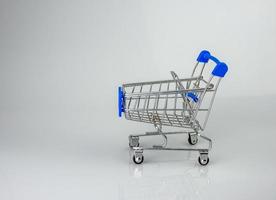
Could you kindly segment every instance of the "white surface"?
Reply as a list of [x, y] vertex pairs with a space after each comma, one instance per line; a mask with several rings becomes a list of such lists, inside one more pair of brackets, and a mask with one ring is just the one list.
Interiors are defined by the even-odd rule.
[[[274, 86], [276, 68], [274, 64], [276, 48], [276, 0], [251, 0], [165, 1], [142, 0], [136, 1], [115, 0], [105, 1], [73, 1], [51, 0], [47, 1], [29, 0], [20, 1], [0, 0], [0, 196], [0, 200], [73, 199], [242, 199], [276, 199], [275, 146], [275, 114], [276, 90]], [[124, 82], [166, 79], [170, 78], [169, 71], [173, 70], [181, 77], [187, 77], [191, 72], [196, 57], [203, 48], [209, 50], [229, 65], [229, 72], [221, 84], [205, 134], [214, 139], [214, 147], [210, 155], [211, 160], [209, 166], [204, 168], [198, 166], [196, 154], [168, 152], [145, 152], [145, 164], [141, 167], [134, 166], [129, 160], [127, 135], [152, 130], [152, 126], [131, 122], [117, 118], [117, 86]], [[186, 138], [170, 138], [172, 143], [187, 145]]]
[[[218, 99], [206, 133], [214, 142], [213, 149], [210, 154], [210, 162], [208, 166], [202, 167], [196, 162], [198, 153], [176, 152], [145, 152], [145, 163], [140, 166], [134, 165], [130, 159], [128, 148], [128, 134], [139, 133], [144, 130], [153, 130], [152, 127], [142, 128], [141, 124], [124, 120], [115, 120], [106, 127], [92, 123], [88, 123], [90, 116], [81, 114], [82, 118], [74, 117], [81, 115], [77, 112], [63, 115], [64, 111], [24, 112], [2, 112], [1, 117], [0, 168], [0, 199], [6, 200], [21, 199], [116, 199], [120, 200], [131, 199], [170, 199], [174, 200], [189, 199], [275, 199], [276, 174], [275, 170], [276, 158], [274, 154], [276, 150], [275, 141], [275, 96], [270, 96], [266, 98], [242, 98]], [[184, 136], [169, 137], [171, 144], [188, 145]], [[151, 140], [142, 142], [148, 145]], [[108, 127], [118, 127], [112, 130]]]

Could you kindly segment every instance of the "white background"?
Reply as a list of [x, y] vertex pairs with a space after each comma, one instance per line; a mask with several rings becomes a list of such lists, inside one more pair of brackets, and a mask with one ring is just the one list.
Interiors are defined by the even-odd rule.
[[[19, 199], [189, 199], [276, 199], [276, 175], [274, 171], [276, 156], [274, 155], [276, 90], [274, 86], [276, 41], [276, 4], [275, 0], [193, 1], [130, 1], [125, 0], [111, 1], [12, 1], [0, 0], [0, 200]], [[198, 53], [205, 48], [229, 65], [229, 71], [220, 86], [206, 134], [214, 139], [214, 148], [210, 155], [210, 165], [204, 168], [197, 165], [196, 154], [172, 152], [146, 152], [144, 165], [139, 167], [132, 164], [129, 158], [127, 135], [133, 133], [140, 133], [147, 130], [153, 130], [151, 126], [132, 122], [117, 118], [117, 86], [125, 82], [170, 79], [169, 71], [174, 70], [182, 77], [189, 76]], [[181, 139], [175, 142], [187, 146], [186, 138]]]

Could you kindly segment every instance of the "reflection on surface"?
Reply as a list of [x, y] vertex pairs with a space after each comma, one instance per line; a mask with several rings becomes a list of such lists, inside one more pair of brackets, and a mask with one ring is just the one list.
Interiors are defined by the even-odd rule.
[[[198, 199], [205, 199], [201, 196], [203, 196], [204, 190], [210, 182], [210, 178], [208, 177], [208, 173], [209, 167], [207, 166], [203, 167], [198, 165], [193, 158], [180, 161], [148, 163], [140, 165], [136, 165], [130, 162], [129, 167], [129, 178], [124, 182], [120, 184], [119, 191], [119, 200], [128, 200], [130, 199], [135, 200], [137, 199], [142, 200], [148, 199], [153, 200], [163, 200]], [[189, 153], [189, 158], [191, 155]]]

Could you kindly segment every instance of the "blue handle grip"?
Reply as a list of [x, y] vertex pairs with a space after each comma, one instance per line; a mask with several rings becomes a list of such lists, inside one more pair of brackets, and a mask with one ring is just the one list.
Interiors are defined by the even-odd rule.
[[216, 63], [216, 65], [212, 72], [213, 75], [216, 76], [220, 77], [224, 77], [228, 70], [228, 68], [226, 64], [222, 62], [218, 61], [220, 60], [213, 56], [212, 56], [210, 52], [206, 50], [202, 50], [197, 59], [198, 62], [207, 63], [208, 63], [209, 60], [211, 60]]

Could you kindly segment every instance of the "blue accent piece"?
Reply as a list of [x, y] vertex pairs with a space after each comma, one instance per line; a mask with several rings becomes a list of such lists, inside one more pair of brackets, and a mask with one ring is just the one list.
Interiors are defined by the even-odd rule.
[[202, 51], [201, 51], [197, 59], [198, 62], [207, 63], [208, 62], [211, 55], [209, 51], [205, 50], [204, 50]]
[[214, 76], [223, 77], [224, 77], [228, 70], [228, 68], [226, 64], [222, 62], [221, 62], [217, 64], [213, 70], [212, 73]]
[[206, 63], [210, 60], [211, 60], [216, 63], [216, 65], [212, 72], [212, 75], [219, 77], [224, 77], [228, 70], [228, 68], [226, 64], [222, 62], [218, 61], [220, 60], [210, 54], [210, 52], [206, 50], [202, 50], [197, 59], [198, 62]]
[[193, 93], [192, 92], [188, 92], [187, 94], [186, 92], [186, 96], [191, 98], [194, 102], [197, 102], [198, 101], [198, 97]]
[[124, 96], [123, 92], [122, 87], [118, 87], [118, 114], [120, 118], [122, 116], [122, 112], [124, 112], [124, 104], [123, 106], [124, 102]]
[[221, 63], [220, 62], [217, 58], [211, 55], [210, 55], [209, 59], [213, 61], [217, 64]]

